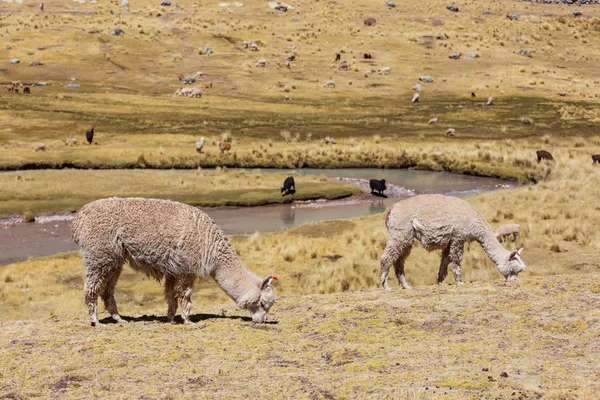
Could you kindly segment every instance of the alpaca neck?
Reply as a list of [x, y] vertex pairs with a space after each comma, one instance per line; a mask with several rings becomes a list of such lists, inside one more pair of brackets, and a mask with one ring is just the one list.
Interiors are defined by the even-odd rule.
[[496, 264], [502, 274], [502, 269], [508, 258], [510, 252], [503, 247], [498, 240], [495, 235], [489, 224], [483, 236], [484, 237], [477, 238], [477, 240], [483, 248], [486, 253], [491, 260]]
[[[232, 247], [230, 254], [227, 254], [227, 262], [216, 263], [212, 276], [223, 291], [240, 306], [244, 303], [251, 297], [260, 296], [259, 286], [260, 279], [244, 267], [241, 261]], [[220, 256], [225, 256], [225, 253], [220, 253]]]

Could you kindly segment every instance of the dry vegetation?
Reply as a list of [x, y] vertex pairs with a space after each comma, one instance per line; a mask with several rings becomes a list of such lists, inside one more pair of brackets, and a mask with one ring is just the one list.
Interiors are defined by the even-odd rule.
[[35, 213], [43, 212], [74, 211], [86, 203], [101, 198], [114, 196], [123, 197], [144, 197], [165, 198], [199, 206], [249, 206], [282, 203], [294, 200], [333, 199], [346, 197], [363, 192], [353, 185], [321, 177], [307, 176], [296, 176], [295, 181], [303, 189], [293, 196], [282, 196], [280, 188], [287, 174], [240, 170], [232, 171], [220, 167], [215, 170], [207, 170], [181, 171], [177, 170], [159, 171], [137, 170], [51, 170], [8, 172], [0, 174], [0, 217], [23, 213], [27, 211]]
[[[460, 3], [460, 13], [451, 13], [438, 1], [404, 2], [389, 10], [381, 0], [352, 3], [299, 0], [285, 13], [277, 13], [264, 2], [246, 0], [241, 8], [191, 0], [178, 1], [179, 8], [159, 7], [157, 1], [140, 0], [123, 9], [118, 1], [81, 4], [59, 0], [48, 2], [42, 14], [34, 4], [0, 3], [1, 73], [3, 81], [48, 82], [45, 87], [33, 87], [31, 96], [0, 92], [0, 169], [59, 167], [195, 169], [191, 171], [22, 171], [0, 174], [0, 214], [36, 210], [72, 209], [91, 199], [111, 195], [153, 195], [199, 204], [226, 202], [245, 193], [255, 204], [280, 198], [278, 189], [283, 176], [266, 177], [252, 172], [207, 172], [196, 167], [410, 167], [508, 178], [539, 183], [468, 198], [494, 226], [507, 222], [521, 223], [521, 238], [508, 246], [525, 248], [523, 257], [528, 267], [517, 284], [506, 286], [477, 243], [467, 247], [463, 264], [465, 287], [433, 286], [440, 257], [416, 247], [406, 265], [407, 278], [416, 290], [385, 293], [378, 289], [379, 259], [387, 238], [382, 215], [301, 226], [281, 233], [231, 237], [244, 263], [258, 274], [279, 274], [278, 300], [271, 314], [277, 324], [252, 326], [211, 281], [199, 284], [194, 296], [197, 326], [163, 325], [166, 307], [160, 285], [126, 268], [116, 292], [122, 314], [135, 317], [132, 324], [90, 331], [82, 303], [82, 261], [75, 252], [36, 259], [0, 268], [0, 398], [204, 398], [480, 398], [599, 399], [598, 340], [600, 169], [592, 167], [591, 154], [600, 153], [597, 67], [600, 60], [600, 10], [582, 6], [583, 17], [573, 18], [571, 7], [514, 1], [481, 1]], [[213, 85], [200, 100], [167, 96], [181, 86], [176, 75], [193, 76], [199, 69]], [[320, 194], [350, 190], [319, 178], [297, 177]], [[423, 83], [420, 104], [411, 104], [412, 88], [423, 74], [434, 76], [434, 83]], [[225, 134], [234, 142], [230, 154], [220, 155], [214, 143]], [[535, 149], [550, 150], [557, 163], [535, 163]], [[349, 71], [338, 71], [332, 57], [338, 51], [350, 64]], [[94, 124], [97, 145], [83, 145], [83, 133]], [[477, 51], [476, 59], [449, 60], [449, 53]], [[207, 140], [203, 154], [196, 154], [193, 143], [203, 135]], [[259, 43], [259, 53], [243, 49], [243, 39]], [[282, 64], [292, 51], [298, 56], [289, 71]], [[369, 15], [378, 19], [376, 27], [365, 27], [361, 21]], [[364, 74], [389, 65], [392, 75]], [[336, 80], [336, 89], [324, 89], [321, 84], [330, 77]], [[236, 193], [220, 190], [230, 179], [235, 181]], [[258, 58], [268, 59], [267, 68], [253, 67]], [[532, 50], [532, 58], [517, 55], [522, 47]], [[335, 137], [337, 145], [323, 145], [324, 136]], [[43, 141], [47, 151], [33, 151], [33, 145]], [[127, 33], [118, 37], [109, 34], [117, 26]], [[507, 11], [518, 13], [519, 21], [508, 21]], [[70, 136], [79, 138], [76, 146], [63, 144]], [[283, 103], [286, 85], [294, 101]], [[445, 137], [446, 128], [456, 128], [455, 138]], [[483, 105], [490, 94], [496, 98], [493, 107]], [[28, 67], [28, 61], [44, 61], [44, 66]], [[9, 65], [7, 59], [18, 57], [22, 64]], [[214, 47], [214, 54], [202, 54], [205, 46]], [[65, 88], [68, 83], [80, 83], [81, 89]], [[373, 60], [362, 60], [363, 52], [372, 53]], [[440, 119], [436, 125], [426, 125], [432, 116]]]

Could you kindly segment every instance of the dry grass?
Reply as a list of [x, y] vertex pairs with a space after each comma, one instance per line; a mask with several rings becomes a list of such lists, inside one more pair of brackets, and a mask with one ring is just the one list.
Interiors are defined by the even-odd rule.
[[[101, 198], [114, 196], [125, 197], [144, 197], [165, 198], [200, 206], [247, 206], [282, 203], [293, 200], [291, 196], [282, 197], [280, 188], [284, 180], [289, 174], [269, 173], [242, 170], [229, 171], [224, 167], [216, 170], [204, 170], [182, 171], [174, 170], [162, 171], [140, 170], [54, 170], [7, 172], [0, 174], [0, 217], [27, 211], [37, 212], [75, 211], [85, 203]], [[307, 200], [321, 198], [334, 199], [361, 193], [354, 185], [315, 176], [296, 176], [297, 186], [301, 188], [293, 198], [297, 200]]]
[[[20, 321], [1, 320], [0, 338], [5, 344], [0, 351], [1, 395], [7, 398], [139, 398], [238, 398], [242, 392], [246, 398], [391, 398], [426, 399], [505, 398], [585, 399], [597, 398], [599, 393], [597, 359], [598, 349], [598, 275], [527, 278], [509, 287], [501, 282], [467, 284], [461, 287], [427, 287], [388, 293], [378, 290], [317, 296], [281, 296], [270, 313], [273, 324], [254, 326], [232, 304], [209, 306], [196, 301], [192, 326], [165, 324], [164, 305], [147, 302], [135, 292], [128, 302], [120, 299], [132, 321], [126, 325], [110, 325], [104, 328], [90, 328], [81, 303], [68, 300], [51, 314], [22, 312]], [[30, 291], [22, 294], [23, 302], [44, 288], [32, 286]], [[58, 306], [68, 296], [62, 295], [54, 299]], [[2, 285], [2, 294], [11, 284]], [[139, 302], [145, 305], [126, 306]]]

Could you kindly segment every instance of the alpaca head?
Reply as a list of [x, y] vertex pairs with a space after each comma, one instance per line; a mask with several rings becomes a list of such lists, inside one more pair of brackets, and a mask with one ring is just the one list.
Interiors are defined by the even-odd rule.
[[272, 280], [278, 280], [277, 276], [270, 276], [265, 277], [260, 284], [260, 297], [257, 302], [248, 305], [248, 310], [250, 311], [253, 323], [263, 323], [266, 321], [268, 312], [276, 300], [274, 289], [272, 285]]
[[523, 249], [511, 251], [505, 263], [501, 266], [499, 266], [500, 271], [505, 277], [507, 282], [511, 282], [516, 280], [519, 273], [523, 271], [526, 267], [525, 263], [522, 261], [521, 256]]

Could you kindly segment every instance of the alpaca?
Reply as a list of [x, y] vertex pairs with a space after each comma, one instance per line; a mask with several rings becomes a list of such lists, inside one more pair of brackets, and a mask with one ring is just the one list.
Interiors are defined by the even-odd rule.
[[487, 105], [489, 106], [493, 104], [494, 100], [495, 99], [491, 96], [490, 96], [487, 101], [486, 104]]
[[327, 80], [324, 84], [323, 87], [328, 87], [333, 88], [337, 87], [335, 85], [335, 81], [330, 79], [331, 80]]
[[413, 103], [418, 103], [420, 98], [420, 97], [419, 93], [415, 93], [413, 96], [412, 100], [410, 101]]
[[205, 138], [203, 137], [201, 137], [201, 139], [195, 143], [195, 147], [197, 152], [200, 153], [202, 153], [202, 149], [205, 142]]
[[501, 238], [504, 243], [505, 239], [511, 235], [513, 235], [513, 241], [516, 241], [518, 239], [520, 232], [520, 225], [518, 224], [504, 224], [500, 226], [499, 226], [496, 232], [495, 233], [496, 238]]
[[92, 144], [94, 135], [94, 128], [93, 126], [90, 130], [86, 131], [86, 139], [90, 145]]
[[600, 163], [600, 154], [595, 154], [591, 156], [593, 163], [594, 166], [596, 163]]
[[100, 295], [108, 312], [115, 321], [124, 322], [118, 312], [114, 291], [125, 261], [134, 269], [158, 280], [165, 279], [165, 294], [168, 304], [167, 318], [173, 321], [179, 303], [184, 323], [190, 323], [189, 317], [194, 279], [212, 277], [217, 283], [236, 303], [240, 308], [250, 311], [253, 323], [265, 323], [268, 313], [275, 301], [275, 294], [271, 283], [278, 278], [270, 275], [261, 279], [245, 268], [228, 239], [210, 217], [195, 207], [167, 200], [135, 198], [113, 198], [93, 201], [82, 207], [72, 224], [72, 238], [80, 247], [85, 265], [85, 300], [92, 326], [100, 325], [97, 316], [97, 300]]
[[454, 138], [455, 134], [455, 129], [453, 128], [449, 128], [448, 130], [447, 128], [446, 135], [449, 136], [453, 136]]
[[438, 118], [436, 117], [433, 118], [428, 121], [428, 125], [436, 124], [438, 122]]
[[438, 283], [442, 283], [447, 275], [449, 263], [453, 264], [452, 270], [457, 284], [462, 284], [461, 267], [465, 242], [478, 241], [488, 256], [497, 266], [498, 270], [509, 283], [517, 279], [518, 274], [527, 267], [521, 259], [522, 250], [507, 251], [498, 241], [491, 227], [483, 216], [467, 202], [459, 198], [430, 194], [416, 196], [396, 203], [386, 216], [386, 225], [389, 231], [389, 238], [381, 260], [381, 284], [385, 290], [389, 290], [388, 281], [390, 267], [393, 265], [399, 282], [405, 290], [410, 288], [406, 281], [404, 273], [404, 264], [411, 251], [414, 239], [418, 239], [427, 251], [442, 249], [442, 256], [438, 276]]
[[223, 142], [219, 140], [218, 143], [218, 147], [221, 153], [225, 153], [223, 152], [228, 151], [231, 149], [231, 143], [229, 142]]
[[543, 160], [554, 161], [554, 159], [551, 153], [545, 150], [538, 150], [537, 152], [536, 150], [537, 162], [539, 163]]

